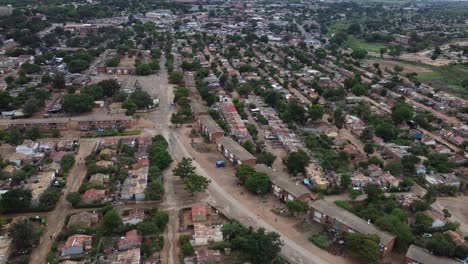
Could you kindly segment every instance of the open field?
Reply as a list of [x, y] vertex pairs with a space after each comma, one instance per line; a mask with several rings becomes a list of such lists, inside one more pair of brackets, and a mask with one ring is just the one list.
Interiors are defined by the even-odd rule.
[[363, 49], [369, 51], [376, 52], [380, 52], [380, 49], [383, 48], [388, 47], [384, 44], [380, 43], [372, 43], [366, 42], [363, 40], [355, 38], [356, 37], [349, 36], [347, 42], [346, 40], [346, 45], [350, 48], [354, 50], [355, 49]]
[[120, 59], [119, 67], [131, 67], [135, 65], [135, 57], [129, 58], [131, 57], [125, 56]]
[[417, 73], [417, 79], [422, 82], [439, 89], [459, 94], [463, 96], [468, 96], [468, 91], [462, 88], [461, 83], [463, 80], [468, 78], [468, 66], [459, 64], [453, 65], [434, 66], [418, 62], [403, 60], [405, 59], [397, 58], [399, 59], [373, 58], [365, 61], [370, 64], [376, 63], [380, 64], [382, 69], [386, 67], [392, 70], [396, 64], [404, 68], [403, 73]]
[[394, 67], [398, 65], [403, 67], [403, 73], [410, 73], [414, 72], [419, 74], [432, 73], [434, 72], [429, 68], [411, 64], [405, 63], [405, 64], [401, 62], [392, 60], [380, 59], [370, 59], [365, 61], [367, 63], [371, 65], [375, 63], [376, 63], [380, 64], [380, 68], [383, 69], [387, 68], [391, 70], [393, 70]]

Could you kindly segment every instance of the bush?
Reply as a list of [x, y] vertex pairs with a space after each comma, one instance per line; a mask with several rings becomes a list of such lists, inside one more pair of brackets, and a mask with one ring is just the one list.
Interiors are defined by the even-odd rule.
[[310, 237], [309, 236], [309, 241], [310, 241], [317, 246], [322, 249], [326, 250], [330, 246], [331, 242], [326, 235], [322, 234], [315, 234]]
[[341, 200], [337, 200], [336, 199], [335, 204], [338, 206], [348, 211], [352, 212], [354, 208], [353, 209], [353, 205], [346, 201]]

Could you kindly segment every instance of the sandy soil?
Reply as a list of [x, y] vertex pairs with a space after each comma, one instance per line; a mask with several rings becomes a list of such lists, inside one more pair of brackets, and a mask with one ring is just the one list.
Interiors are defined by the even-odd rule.
[[449, 210], [452, 214], [450, 221], [456, 221], [460, 223], [460, 230], [465, 234], [463, 235], [468, 235], [468, 208], [466, 205], [468, 201], [468, 197], [464, 196], [458, 197], [441, 197], [437, 198], [437, 201], [433, 204], [437, 209], [442, 210], [445, 208]]
[[427, 72], [431, 72], [431, 70], [427, 68], [419, 66], [412, 65], [400, 63], [400, 62], [389, 60], [366, 60], [366, 62], [370, 65], [376, 63], [380, 64], [380, 68], [383, 69], [387, 68], [391, 70], [393, 70], [396, 65], [402, 66], [404, 68], [403, 72], [405, 73], [409, 73], [413, 72], [418, 73]]

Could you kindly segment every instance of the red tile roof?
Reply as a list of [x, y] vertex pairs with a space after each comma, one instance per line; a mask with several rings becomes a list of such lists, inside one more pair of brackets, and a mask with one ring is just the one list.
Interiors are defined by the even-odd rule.
[[105, 196], [106, 195], [106, 191], [104, 190], [93, 189], [89, 189], [85, 191], [85, 192], [82, 196], [83, 199], [87, 199], [90, 198], [94, 199], [97, 198], [101, 198]]

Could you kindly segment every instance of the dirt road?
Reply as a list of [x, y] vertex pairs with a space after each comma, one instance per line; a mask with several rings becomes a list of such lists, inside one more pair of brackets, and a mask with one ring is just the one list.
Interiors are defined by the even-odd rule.
[[63, 227], [65, 218], [68, 214], [71, 208], [70, 204], [66, 200], [66, 195], [70, 192], [77, 192], [86, 174], [86, 167], [84, 164], [84, 159], [92, 152], [96, 145], [96, 140], [85, 139], [87, 140], [80, 140], [80, 147], [78, 153], [75, 158], [75, 164], [69, 172], [67, 176], [67, 184], [63, 191], [63, 193], [54, 210], [47, 214], [47, 225], [44, 233], [38, 246], [34, 248], [31, 254], [30, 261], [31, 264], [42, 263], [47, 263], [47, 255], [51, 248], [54, 239], [60, 231]]

